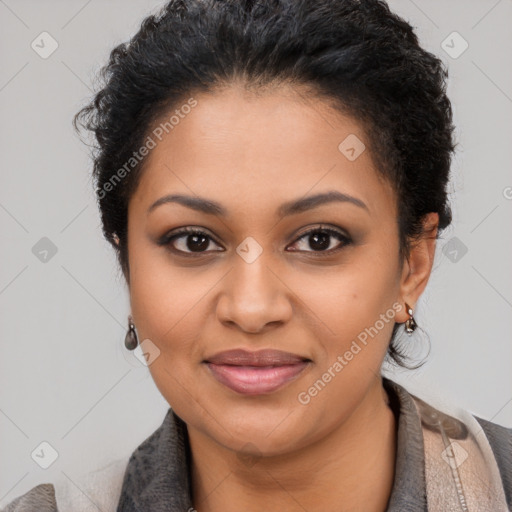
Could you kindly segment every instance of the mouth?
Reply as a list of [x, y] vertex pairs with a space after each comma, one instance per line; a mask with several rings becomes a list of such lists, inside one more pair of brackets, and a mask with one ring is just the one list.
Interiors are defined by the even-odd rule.
[[271, 393], [279, 389], [289, 382], [297, 378], [309, 366], [312, 360], [292, 353], [268, 349], [255, 352], [238, 349], [219, 353], [203, 361], [209, 369], [211, 374], [217, 381], [238, 393], [248, 395], [258, 395]]

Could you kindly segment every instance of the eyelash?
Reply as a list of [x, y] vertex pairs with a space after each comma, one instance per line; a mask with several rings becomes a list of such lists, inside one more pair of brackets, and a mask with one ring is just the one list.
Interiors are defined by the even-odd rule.
[[[307, 251], [295, 250], [291, 252], [302, 252], [311, 253], [315, 255], [314, 257], [330, 256], [334, 253], [336, 253], [352, 243], [352, 240], [346, 235], [340, 231], [331, 228], [319, 226], [311, 229], [301, 234], [293, 243], [294, 244], [303, 239], [315, 233], [323, 233], [339, 239], [342, 245], [338, 248], [321, 251]], [[171, 251], [181, 256], [190, 257], [200, 257], [210, 251], [191, 252], [183, 251], [172, 247], [172, 242], [187, 235], [198, 235], [205, 236], [220, 246], [217, 241], [206, 232], [196, 228], [187, 227], [168, 235], [164, 236], [158, 244], [164, 246], [169, 246]], [[213, 251], [216, 252], [223, 252], [221, 251]]]

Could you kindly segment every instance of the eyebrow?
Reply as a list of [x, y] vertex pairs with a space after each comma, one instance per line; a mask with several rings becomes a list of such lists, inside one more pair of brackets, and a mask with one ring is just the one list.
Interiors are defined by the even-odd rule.
[[[367, 205], [361, 200], [350, 195], [335, 190], [326, 192], [283, 203], [277, 210], [276, 214], [280, 217], [284, 217], [304, 212], [328, 203], [337, 202], [348, 203], [369, 211]], [[162, 197], [155, 201], [147, 210], [148, 215], [155, 209], [163, 204], [176, 203], [181, 205], [203, 213], [208, 214], [226, 217], [228, 213], [226, 209], [220, 204], [216, 202], [202, 197], [177, 194], [171, 194]]]

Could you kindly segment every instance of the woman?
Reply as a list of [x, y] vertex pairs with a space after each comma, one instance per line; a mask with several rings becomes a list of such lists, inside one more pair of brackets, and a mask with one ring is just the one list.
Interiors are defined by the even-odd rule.
[[114, 49], [103, 72], [105, 85], [75, 119], [96, 135], [99, 149], [94, 156], [94, 176], [105, 236], [115, 249], [130, 292], [131, 311], [126, 339], [127, 349], [141, 349], [155, 383], [171, 407], [160, 427], [134, 451], [130, 458], [94, 475], [80, 494], [43, 483], [12, 502], [5, 510], [85, 510], [214, 512], [231, 510], [384, 511], [508, 510], [512, 502], [512, 430], [457, 409], [440, 411], [380, 374], [385, 357], [407, 368], [406, 346], [398, 344], [400, 334], [415, 332], [414, 309], [430, 278], [437, 238], [452, 220], [446, 192], [454, 143], [451, 106], [446, 94], [446, 71], [436, 57], [421, 48], [411, 27], [379, 0], [292, 0], [230, 1], [172, 0], [158, 16], [149, 16], [131, 41]]

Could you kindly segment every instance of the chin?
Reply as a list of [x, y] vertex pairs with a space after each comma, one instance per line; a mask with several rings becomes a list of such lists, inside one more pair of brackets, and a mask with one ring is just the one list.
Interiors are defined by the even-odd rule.
[[304, 439], [309, 438], [307, 423], [295, 413], [288, 410], [282, 410], [270, 412], [266, 410], [240, 411], [235, 408], [231, 414], [228, 412], [222, 415], [224, 421], [221, 426], [215, 422], [205, 425], [210, 437], [214, 438], [219, 443], [234, 451], [255, 456], [271, 456], [280, 455], [294, 450], [308, 442]]

